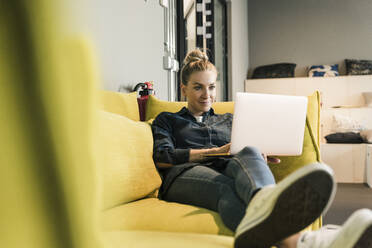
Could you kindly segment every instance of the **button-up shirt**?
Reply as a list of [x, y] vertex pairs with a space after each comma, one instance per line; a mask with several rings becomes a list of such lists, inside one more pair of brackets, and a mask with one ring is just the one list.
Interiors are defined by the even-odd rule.
[[203, 114], [203, 121], [199, 123], [186, 107], [183, 107], [178, 113], [163, 112], [158, 115], [152, 124], [152, 129], [154, 141], [153, 158], [155, 162], [166, 163], [174, 165], [167, 169], [161, 169], [159, 170], [163, 177], [163, 190], [177, 176], [187, 168], [200, 164], [189, 162], [190, 149], [200, 149], [218, 147], [222, 146], [230, 142], [231, 136], [232, 114], [228, 113], [222, 115], [216, 114], [212, 108]]
[[212, 108], [207, 112], [203, 114], [203, 122], [197, 122], [196, 118], [192, 115], [186, 107], [175, 113], [163, 112], [159, 114], [152, 124], [152, 128], [154, 140], [154, 161], [156, 162], [169, 163], [174, 165], [189, 162], [189, 157], [190, 149], [200, 149], [218, 147], [222, 146], [230, 142], [231, 134], [232, 114], [217, 115]]

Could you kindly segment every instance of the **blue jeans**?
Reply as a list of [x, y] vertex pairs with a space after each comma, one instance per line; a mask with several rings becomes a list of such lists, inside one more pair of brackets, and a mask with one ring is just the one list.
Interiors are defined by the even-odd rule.
[[246, 208], [253, 196], [258, 190], [267, 185], [275, 184], [275, 180], [271, 171], [260, 153], [256, 148], [250, 147], [246, 147], [232, 158], [225, 161], [227, 165], [222, 168], [215, 168], [212, 166], [197, 165], [188, 169], [178, 176], [172, 183], [167, 191], [162, 198], [167, 201], [193, 205], [209, 209], [219, 213], [224, 224], [234, 232], [244, 216]]

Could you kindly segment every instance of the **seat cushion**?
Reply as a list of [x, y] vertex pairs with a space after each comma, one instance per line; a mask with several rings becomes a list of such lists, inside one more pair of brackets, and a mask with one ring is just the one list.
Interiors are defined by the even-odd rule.
[[104, 246], [114, 248], [133, 248], [131, 247], [140, 248], [191, 248], [233, 248], [233, 237], [218, 235], [205, 234], [183, 233], [160, 232], [154, 231], [143, 231], [133, 230], [131, 231], [121, 231], [105, 232], [103, 236]]
[[219, 215], [215, 212], [202, 208], [183, 204], [168, 202], [154, 198], [148, 198], [129, 203], [104, 211], [102, 217], [103, 230], [153, 230], [160, 231], [183, 232], [202, 233], [228, 235], [234, 235], [223, 223]]
[[[148, 198], [125, 204], [103, 211], [101, 218], [101, 225], [104, 231], [133, 230], [149, 230], [169, 232], [180, 232], [195, 233], [214, 234], [232, 236], [235, 234], [224, 225], [218, 213], [199, 207], [160, 200], [156, 198]], [[320, 217], [304, 230], [310, 231], [319, 229], [323, 223]]]
[[138, 104], [137, 99], [137, 92], [129, 93], [125, 93], [127, 94], [117, 92], [109, 91], [105, 91], [101, 90], [100, 93], [101, 106], [102, 110], [124, 116], [130, 119], [135, 121], [139, 121], [140, 119]]
[[161, 179], [156, 169], [152, 158], [153, 142], [151, 128], [147, 123], [134, 121], [120, 115], [101, 111], [100, 113], [101, 133], [101, 146], [103, 150], [103, 160], [99, 164], [100, 175], [103, 177], [103, 200], [102, 207], [105, 209], [143, 198], [158, 189], [161, 183]]

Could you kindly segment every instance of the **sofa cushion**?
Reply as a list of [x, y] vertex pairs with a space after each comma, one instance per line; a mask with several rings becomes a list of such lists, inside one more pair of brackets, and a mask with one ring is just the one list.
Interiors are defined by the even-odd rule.
[[362, 123], [356, 119], [352, 118], [351, 117], [347, 115], [337, 114], [336, 113], [332, 115], [332, 127], [331, 131], [336, 133], [337, 132], [359, 132], [368, 128], [364, 125]]
[[[192, 233], [215, 234], [233, 236], [233, 232], [224, 225], [218, 213], [202, 208], [194, 206], [164, 201], [156, 198], [147, 198], [109, 209], [103, 212], [101, 222], [104, 231], [131, 230], [149, 230], [171, 232], [183, 232]], [[312, 225], [303, 230], [317, 230], [321, 225], [321, 219], [317, 219]]]
[[156, 198], [147, 198], [141, 200], [118, 206], [103, 212], [102, 224], [104, 230], [108, 231], [115, 230], [152, 230], [161, 231], [184, 232], [205, 233], [227, 235], [234, 235], [223, 223], [218, 213], [202, 208], [194, 206], [164, 201]]
[[352, 132], [336, 132], [338, 133], [333, 133], [329, 134], [324, 137], [326, 139], [327, 143], [336, 143], [355, 144], [359, 144], [364, 143], [364, 140], [360, 133]]
[[345, 59], [346, 70], [346, 74], [349, 75], [368, 75], [372, 74], [372, 60], [368, 60], [350, 59]]
[[218, 235], [205, 234], [185, 233], [164, 232], [154, 231], [130, 230], [132, 231], [113, 231], [104, 233], [103, 237], [104, 247], [119, 248], [125, 248], [129, 247], [142, 248], [181, 248], [233, 248], [233, 237]]
[[147, 123], [133, 121], [121, 115], [100, 111], [101, 125], [101, 139], [104, 157], [99, 168], [103, 177], [103, 208], [105, 209], [136, 200], [145, 197], [156, 190], [160, 186], [161, 182], [160, 176], [157, 172], [152, 158], [153, 142], [151, 128]]
[[314, 65], [310, 67], [309, 66], [308, 76], [311, 77], [330, 77], [339, 76], [339, 73], [338, 64], [335, 64], [331, 65]]
[[252, 74], [252, 78], [254, 79], [265, 78], [283, 78], [294, 77], [296, 65], [295, 63], [277, 63], [275, 64], [271, 64], [267, 65], [259, 66], [255, 68]]
[[100, 90], [101, 106], [102, 110], [120, 115], [125, 116], [130, 119], [136, 121], [140, 120], [139, 110], [137, 100], [137, 92], [129, 93], [122, 93], [110, 91], [106, 91], [102, 90], [101, 92]]

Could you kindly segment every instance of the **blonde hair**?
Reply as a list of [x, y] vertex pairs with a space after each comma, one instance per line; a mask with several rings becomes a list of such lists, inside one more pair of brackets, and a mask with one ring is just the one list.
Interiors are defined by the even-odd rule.
[[196, 72], [209, 70], [214, 71], [217, 73], [217, 70], [215, 66], [210, 62], [208, 57], [206, 53], [201, 51], [200, 49], [195, 49], [187, 54], [183, 62], [183, 65], [181, 71], [181, 83], [185, 85], [187, 85], [187, 84], [192, 73]]

